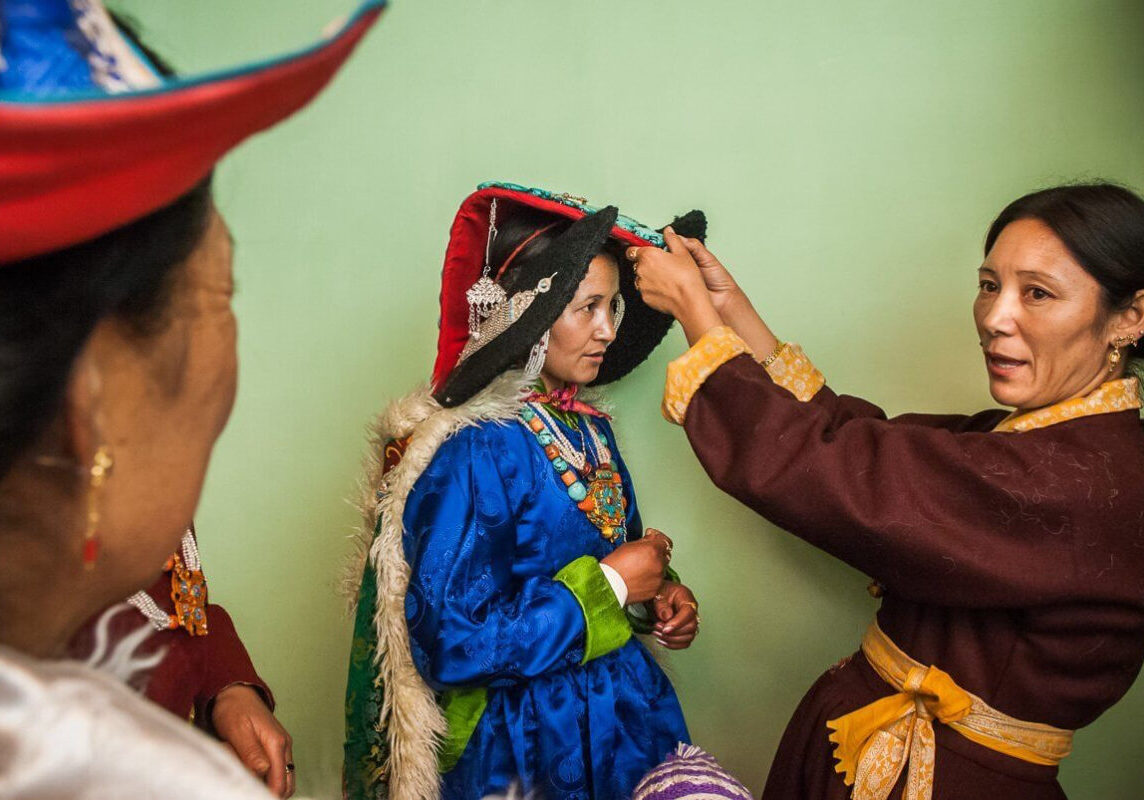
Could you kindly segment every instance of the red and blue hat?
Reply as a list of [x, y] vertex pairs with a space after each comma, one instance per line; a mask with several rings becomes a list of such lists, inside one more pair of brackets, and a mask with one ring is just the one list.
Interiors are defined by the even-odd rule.
[[225, 153], [251, 135], [272, 126], [306, 105], [333, 77], [386, 6], [388, 0], [367, 0], [326, 38], [311, 46], [270, 60], [196, 76], [166, 77], [121, 31], [99, 0], [3, 0], [0, 4], [0, 265], [51, 252], [92, 239], [168, 205], [201, 181]]
[[[504, 182], [486, 182], [464, 200], [453, 222], [442, 274], [440, 321], [437, 355], [432, 380], [435, 398], [449, 408], [466, 402], [502, 372], [528, 359], [532, 350], [561, 315], [587, 273], [592, 259], [608, 239], [625, 246], [664, 247], [662, 233], [621, 214], [615, 206], [596, 207], [582, 197]], [[514, 207], [528, 208], [571, 223], [543, 252], [520, 266], [513, 283], [526, 287], [541, 287], [518, 314], [511, 314], [511, 324], [472, 353], [471, 291], [484, 275], [495, 205], [510, 216]], [[623, 325], [619, 327], [593, 386], [617, 381], [643, 362], [663, 339], [674, 319], [646, 305], [636, 288], [631, 262], [620, 260], [620, 293], [624, 301]], [[670, 224], [682, 236], [705, 239], [707, 226], [706, 215], [697, 210], [675, 218]]]

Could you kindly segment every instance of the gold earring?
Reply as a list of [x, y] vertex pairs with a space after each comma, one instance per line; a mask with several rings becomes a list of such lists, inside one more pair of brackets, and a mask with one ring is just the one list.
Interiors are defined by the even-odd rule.
[[1120, 348], [1115, 345], [1114, 344], [1112, 349], [1109, 353], [1107, 358], [1108, 362], [1108, 373], [1114, 373], [1121, 360], [1121, 355]]
[[87, 494], [87, 510], [82, 552], [83, 569], [91, 571], [98, 559], [100, 546], [99, 531], [100, 516], [99, 509], [99, 497], [107, 477], [113, 465], [113, 460], [106, 446], [102, 445], [96, 451], [89, 473], [89, 484]]

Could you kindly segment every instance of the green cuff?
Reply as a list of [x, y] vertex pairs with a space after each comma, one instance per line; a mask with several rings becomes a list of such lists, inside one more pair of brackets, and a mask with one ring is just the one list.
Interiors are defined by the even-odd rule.
[[458, 763], [487, 705], [487, 689], [483, 687], [447, 690], [440, 695], [439, 702], [447, 723], [447, 732], [438, 752], [438, 769], [441, 774], [448, 772]]
[[595, 558], [584, 556], [566, 565], [555, 576], [555, 580], [565, 585], [572, 593], [581, 607], [585, 621], [585, 639], [583, 663], [607, 654], [623, 646], [631, 638], [632, 630], [623, 609], [619, 604], [616, 595]]

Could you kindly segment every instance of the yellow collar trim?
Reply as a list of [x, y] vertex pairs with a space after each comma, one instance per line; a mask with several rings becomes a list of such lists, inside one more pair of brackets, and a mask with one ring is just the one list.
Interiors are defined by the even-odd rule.
[[1137, 378], [1131, 377], [1106, 382], [1087, 396], [1065, 400], [1045, 408], [1019, 415], [1011, 415], [994, 427], [994, 432], [1025, 432], [1088, 416], [1138, 409], [1142, 406]]

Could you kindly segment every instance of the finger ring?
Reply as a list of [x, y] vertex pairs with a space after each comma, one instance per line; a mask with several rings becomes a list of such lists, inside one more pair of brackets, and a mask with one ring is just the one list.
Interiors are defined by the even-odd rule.
[[681, 605], [687, 605], [692, 607], [697, 613], [697, 622], [698, 620], [698, 607], [697, 603], [689, 601], [683, 601]]
[[664, 598], [665, 597], [661, 594], [656, 594], [654, 598], [656, 600], [660, 600], [661, 602]]
[[638, 260], [639, 254], [639, 248], [634, 246], [628, 248], [626, 252], [626, 256], [629, 260], [634, 261]]
[[287, 762], [285, 765], [285, 771], [288, 773], [294, 773], [296, 768], [294, 762]]

